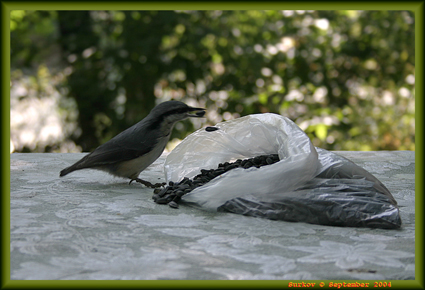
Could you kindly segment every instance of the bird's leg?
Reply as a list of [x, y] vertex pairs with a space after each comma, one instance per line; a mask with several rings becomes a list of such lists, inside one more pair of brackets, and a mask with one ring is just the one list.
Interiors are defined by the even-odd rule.
[[158, 188], [163, 186], [167, 183], [159, 183], [153, 184], [147, 181], [143, 180], [139, 178], [134, 178], [136, 179], [131, 179], [129, 183], [130, 185], [131, 183], [131, 182], [135, 181], [140, 183], [146, 186], [147, 187], [154, 188]]

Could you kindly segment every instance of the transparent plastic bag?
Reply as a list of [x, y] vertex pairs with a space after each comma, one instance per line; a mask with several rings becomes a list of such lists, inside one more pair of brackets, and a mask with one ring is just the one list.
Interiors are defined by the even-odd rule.
[[195, 189], [182, 197], [182, 202], [209, 210], [224, 211], [253, 216], [290, 221], [299, 221], [318, 224], [344, 226], [362, 226], [388, 228], [399, 228], [401, 223], [396, 202], [386, 187], [370, 173], [348, 160], [331, 152], [313, 146], [307, 135], [294, 123], [287, 118], [276, 114], [267, 113], [252, 115], [216, 124], [218, 130], [210, 132], [201, 129], [188, 136], [168, 155], [164, 167], [167, 181], [177, 182], [185, 177], [192, 178], [200, 173], [201, 169], [217, 168], [219, 163], [254, 157], [259, 155], [278, 154], [281, 161], [264, 167], [246, 169], [238, 168], [228, 171], [204, 185]]

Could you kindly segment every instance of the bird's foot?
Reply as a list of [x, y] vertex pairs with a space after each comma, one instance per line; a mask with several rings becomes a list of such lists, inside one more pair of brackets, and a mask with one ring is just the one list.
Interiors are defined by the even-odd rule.
[[130, 184], [134, 181], [135, 181], [144, 185], [147, 187], [154, 188], [158, 188], [163, 186], [167, 184], [163, 182], [164, 183], [159, 183], [153, 184], [147, 181], [143, 180], [139, 178], [135, 178], [137, 179], [131, 179], [129, 183]]

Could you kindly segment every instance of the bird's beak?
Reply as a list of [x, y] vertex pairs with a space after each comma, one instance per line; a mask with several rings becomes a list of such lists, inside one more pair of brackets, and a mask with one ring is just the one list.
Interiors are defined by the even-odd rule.
[[205, 110], [207, 109], [201, 108], [196, 108], [190, 107], [190, 111], [188, 112], [187, 116], [191, 117], [195, 117], [199, 118], [204, 116], [205, 114]]

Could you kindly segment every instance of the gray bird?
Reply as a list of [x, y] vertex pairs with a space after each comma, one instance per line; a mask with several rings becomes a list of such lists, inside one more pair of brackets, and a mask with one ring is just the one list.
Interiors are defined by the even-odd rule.
[[103, 144], [74, 164], [64, 169], [60, 173], [61, 177], [66, 175], [73, 171], [88, 168], [102, 170], [119, 177], [130, 178], [130, 182], [135, 181], [150, 187], [159, 187], [165, 184], [163, 183], [152, 184], [139, 178], [139, 174], [156, 160], [162, 153], [169, 140], [174, 124], [189, 117], [203, 117], [205, 113], [205, 109], [191, 107], [179, 101], [167, 101], [158, 105], [142, 120], [136, 124], [122, 132], [107, 142]]

